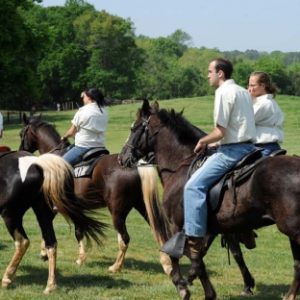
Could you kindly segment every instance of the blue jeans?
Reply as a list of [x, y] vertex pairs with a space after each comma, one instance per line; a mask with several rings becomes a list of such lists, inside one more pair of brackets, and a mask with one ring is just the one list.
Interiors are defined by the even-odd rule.
[[64, 154], [63, 158], [72, 165], [74, 165], [80, 162], [84, 153], [93, 148], [88, 148], [80, 147], [75, 145], [75, 146], [70, 149], [69, 151]]
[[205, 236], [207, 232], [207, 206], [206, 199], [208, 191], [223, 175], [234, 167], [238, 161], [246, 155], [256, 149], [254, 145], [255, 144], [242, 143], [238, 144], [223, 145], [219, 146], [217, 152], [208, 158], [204, 163], [190, 178], [185, 185], [184, 190], [184, 229], [187, 236], [200, 237]]
[[271, 143], [257, 144], [254, 145], [260, 148], [264, 148], [263, 149], [261, 152], [263, 156], [268, 156], [273, 152], [277, 150], [280, 150], [281, 149], [280, 145], [276, 142]]

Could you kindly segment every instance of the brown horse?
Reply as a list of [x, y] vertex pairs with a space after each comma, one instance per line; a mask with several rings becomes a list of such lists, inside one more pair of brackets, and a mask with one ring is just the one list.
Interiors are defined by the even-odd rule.
[[[148, 220], [145, 205], [143, 199], [148, 199], [148, 193], [158, 201], [157, 188], [154, 181], [146, 184], [141, 191], [141, 180], [136, 168], [132, 169], [125, 169], [118, 164], [117, 155], [108, 155], [97, 163], [92, 179], [92, 183], [100, 190], [98, 203], [99, 207], [108, 207], [112, 216], [114, 226], [118, 233], [119, 251], [115, 264], [110, 267], [110, 270], [114, 272], [121, 270], [129, 242], [129, 236], [127, 232], [125, 220], [128, 214], [132, 208], [136, 208], [146, 220]], [[24, 126], [20, 134], [21, 138], [21, 144], [20, 148], [32, 152], [37, 150], [41, 153], [52, 152], [62, 154], [65, 149], [65, 145], [61, 143], [59, 134], [53, 126], [39, 117], [28, 117], [23, 114]], [[244, 294], [252, 294], [251, 290], [254, 286], [255, 282], [246, 265], [243, 258], [239, 243], [235, 235], [226, 235], [225, 239], [242, 273], [244, 284]], [[168, 256], [161, 252], [160, 260], [165, 272], [169, 274], [171, 270], [170, 262]], [[77, 261], [82, 262], [82, 257], [87, 257], [82, 243], [80, 242], [80, 254]], [[77, 188], [86, 185], [84, 179], [77, 179], [75, 186]], [[164, 242], [160, 236], [155, 236], [160, 246]], [[81, 237], [80, 235], [76, 237], [80, 241]], [[152, 167], [149, 172], [154, 172]], [[85, 179], [88, 183], [90, 179]]]
[[[225, 191], [220, 208], [217, 212], [209, 215], [208, 225], [209, 233], [215, 234], [219, 233], [240, 232], [244, 230], [249, 230], [272, 224], [276, 224], [279, 230], [289, 238], [294, 261], [294, 279], [284, 300], [295, 300], [300, 284], [300, 161], [298, 157], [283, 156], [265, 158], [257, 167], [249, 179], [236, 188], [236, 201], [233, 201], [231, 191]], [[183, 210], [181, 205], [182, 189], [187, 177], [187, 164], [192, 159], [194, 146], [199, 138], [199, 131], [178, 113], [173, 110], [169, 111], [163, 109], [159, 110], [158, 106], [150, 107], [149, 102], [145, 100], [142, 107], [138, 112], [137, 119], [133, 126], [127, 144], [123, 147], [119, 159], [123, 165], [130, 165], [141, 156], [153, 151], [159, 167], [161, 177], [165, 187], [164, 206], [169, 220], [160, 223], [167, 224], [170, 220], [174, 225], [175, 231], [182, 231], [183, 221]], [[187, 283], [191, 283], [195, 278], [199, 278], [204, 289], [205, 299], [216, 299], [216, 293], [209, 279], [203, 260], [206, 250], [203, 244], [203, 256], [198, 262], [196, 268], [193, 263], [186, 282], [180, 272], [178, 259], [172, 259], [173, 266], [172, 279], [182, 299], [189, 299], [190, 293], [187, 287]], [[167, 232], [158, 232], [165, 237]]]
[[[148, 222], [147, 215], [143, 198], [143, 192], [141, 188], [141, 181], [137, 169], [124, 169], [118, 162], [118, 154], [106, 155], [97, 162], [91, 177], [79, 178], [75, 178], [75, 193], [79, 195], [85, 195], [92, 189], [96, 193], [97, 201], [94, 208], [99, 208], [108, 207], [111, 214], [114, 227], [118, 234], [118, 239], [119, 251], [115, 263], [109, 267], [109, 271], [114, 272], [121, 271], [124, 264], [125, 255], [129, 245], [130, 239], [126, 225], [126, 219], [130, 211], [134, 208], [138, 211], [143, 218]], [[66, 151], [66, 147], [69, 143], [62, 142], [59, 134], [53, 126], [45, 121], [41, 120], [40, 116], [35, 116], [27, 117], [25, 113], [23, 116], [24, 126], [20, 133], [21, 141], [20, 150], [25, 150], [31, 152], [38, 150], [41, 154], [51, 152], [61, 155]], [[79, 256], [76, 263], [81, 264], [85, 261], [87, 256], [80, 231], [76, 231], [76, 237], [79, 243]], [[167, 255], [160, 253], [160, 261], [165, 272], [170, 274], [170, 261]], [[154, 197], [158, 197], [158, 186], [154, 184], [149, 187]]]
[[15, 252], [2, 278], [2, 287], [6, 287], [10, 286], [14, 279], [18, 267], [29, 246], [29, 240], [23, 226], [23, 216], [29, 208], [32, 208], [35, 214], [45, 242], [48, 258], [48, 276], [47, 285], [44, 291], [45, 295], [56, 289], [56, 281], [55, 274], [56, 264], [57, 242], [53, 225], [54, 214], [52, 208], [55, 204], [58, 210], [67, 220], [71, 220], [83, 233], [87, 238], [91, 238], [100, 244], [103, 231], [106, 225], [89, 216], [93, 211], [85, 205], [86, 201], [75, 196], [74, 191], [73, 173], [68, 164], [61, 158], [52, 154], [47, 154], [37, 157], [34, 156], [30, 153], [23, 151], [0, 153], [0, 168], [1, 172], [0, 183], [0, 213], [10, 234], [15, 242]]

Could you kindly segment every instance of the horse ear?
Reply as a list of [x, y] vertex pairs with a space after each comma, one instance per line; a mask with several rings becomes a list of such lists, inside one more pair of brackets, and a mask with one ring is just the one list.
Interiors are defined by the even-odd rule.
[[26, 126], [28, 123], [28, 119], [26, 113], [23, 113], [23, 122]]
[[141, 114], [142, 113], [145, 115], [149, 115], [149, 113], [151, 109], [149, 102], [146, 98], [145, 100], [144, 98], [143, 103], [141, 110]]

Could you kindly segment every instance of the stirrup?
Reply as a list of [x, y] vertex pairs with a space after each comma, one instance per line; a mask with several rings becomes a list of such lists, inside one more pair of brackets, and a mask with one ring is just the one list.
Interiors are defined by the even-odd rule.
[[180, 231], [176, 233], [161, 247], [160, 251], [165, 253], [171, 257], [178, 258], [178, 259], [182, 257], [183, 256], [186, 240], [187, 238], [184, 231]]

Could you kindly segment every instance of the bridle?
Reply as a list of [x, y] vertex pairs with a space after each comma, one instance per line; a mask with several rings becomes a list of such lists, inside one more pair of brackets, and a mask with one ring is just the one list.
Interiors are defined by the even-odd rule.
[[[131, 142], [127, 141], [125, 144], [126, 147], [132, 150], [131, 153], [135, 152], [139, 158], [140, 158], [146, 155], [143, 153], [149, 153], [151, 145], [150, 144], [150, 139], [151, 139], [156, 135], [157, 135], [162, 127], [162, 125], [157, 126], [157, 129], [155, 126], [155, 128], [150, 125], [150, 121], [152, 116], [151, 114], [148, 118], [142, 118], [142, 122], [136, 125], [131, 128], [131, 132], [137, 132], [137, 130], [141, 127], [140, 133], [131, 140]], [[143, 138], [145, 142], [145, 150], [141, 151], [138, 146], [138, 142], [142, 140]]]
[[[36, 151], [38, 147], [37, 146], [36, 142], [37, 138], [37, 135], [35, 131], [32, 127], [32, 124], [29, 123], [23, 128], [21, 138], [21, 142], [20, 149], [24, 149], [24, 146], [25, 140], [29, 133], [28, 132], [30, 129], [30, 134], [32, 135], [33, 139], [33, 141], [31, 141], [29, 149], [26, 151], [32, 152]], [[66, 142], [62, 140], [61, 142], [49, 151], [48, 152], [48, 153], [52, 153], [63, 149], [62, 147], [65, 143]], [[45, 126], [49, 126], [46, 124], [44, 124], [40, 127]]]
[[[148, 118], [144, 118], [143, 117], [142, 122], [135, 126], [131, 129], [132, 132], [137, 131], [140, 126], [143, 128], [140, 134], [133, 139], [132, 139], [131, 143], [127, 142], [126, 142], [125, 146], [132, 150], [130, 155], [129, 160], [131, 163], [134, 161], [133, 156], [133, 152], [137, 153], [137, 157], [142, 157], [147, 153], [150, 151], [150, 140], [157, 135], [158, 135], [163, 125], [161, 124], [155, 127], [150, 125], [150, 121], [152, 116], [151, 114]], [[181, 162], [178, 167], [174, 170], [167, 168], [162, 167], [160, 168], [160, 172], [168, 172], [175, 173], [180, 169], [185, 166], [189, 166], [191, 160], [198, 156], [199, 155], [197, 155], [193, 153], [187, 157], [183, 158]], [[144, 134], [145, 146], [145, 150], [141, 151], [137, 145], [138, 141], [142, 140], [141, 139]]]

